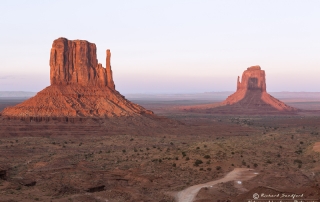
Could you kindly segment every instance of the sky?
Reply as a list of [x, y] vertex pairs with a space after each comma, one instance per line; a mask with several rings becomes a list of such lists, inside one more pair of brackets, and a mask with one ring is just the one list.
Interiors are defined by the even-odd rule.
[[266, 71], [267, 91], [272, 92], [286, 91], [299, 92], [320, 92], [320, 0], [314, 0], [174, 0], [119, 0], [115, 1], [103, 0], [54, 0], [0, 0], [0, 91], [39, 91], [50, 85], [49, 64], [50, 50], [54, 39], [65, 37], [71, 40], [82, 39], [96, 44], [99, 62], [105, 66], [105, 49], [111, 49], [112, 55], [111, 62], [116, 89], [121, 93], [194, 93], [228, 91], [235, 91], [237, 78], [248, 66], [259, 65]]

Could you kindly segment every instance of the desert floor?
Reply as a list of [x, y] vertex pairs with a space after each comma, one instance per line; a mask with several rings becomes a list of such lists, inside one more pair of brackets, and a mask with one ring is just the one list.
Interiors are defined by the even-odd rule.
[[[219, 201], [247, 201], [253, 199], [253, 194], [269, 194], [274, 197], [278, 194], [292, 200], [292, 194], [303, 195], [300, 199], [320, 199], [320, 151], [318, 142], [320, 142], [320, 113], [307, 111], [292, 115], [249, 116], [204, 114], [184, 111], [181, 107], [208, 103], [204, 101], [184, 100], [163, 101], [149, 100], [132, 100], [146, 108], [154, 111], [157, 117], [140, 117], [105, 119], [85, 119], [72, 122], [55, 121], [43, 122], [32, 122], [21, 120], [9, 120], [1, 118], [0, 123], [0, 202], [29, 201], [102, 201], [106, 202], [135, 201], [179, 201], [178, 194], [193, 186], [207, 183], [209, 186], [200, 186], [194, 197], [194, 201], [200, 202]], [[255, 174], [247, 178], [229, 176], [227, 181], [222, 180], [233, 170], [245, 169]], [[293, 101], [291, 106], [309, 109], [320, 109], [320, 102], [299, 102]], [[13, 105], [22, 101], [3, 99], [0, 102], [0, 107]]]

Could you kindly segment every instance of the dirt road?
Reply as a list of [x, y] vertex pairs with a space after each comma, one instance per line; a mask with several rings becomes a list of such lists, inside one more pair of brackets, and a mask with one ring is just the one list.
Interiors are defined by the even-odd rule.
[[258, 173], [253, 170], [254, 169], [244, 168], [235, 168], [235, 169], [227, 174], [224, 178], [206, 183], [192, 186], [181, 191], [176, 194], [176, 201], [179, 202], [192, 202], [201, 188], [215, 185], [219, 183], [238, 180], [236, 181], [243, 181], [248, 180], [257, 175]]

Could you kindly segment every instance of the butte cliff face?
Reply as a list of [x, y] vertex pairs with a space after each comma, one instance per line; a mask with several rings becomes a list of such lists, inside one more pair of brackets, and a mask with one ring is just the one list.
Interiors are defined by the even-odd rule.
[[119, 92], [115, 90], [115, 86], [112, 75], [111, 64], [110, 65], [111, 54], [110, 50], [106, 50], [106, 69], [98, 62], [96, 54], [96, 45], [87, 41], [81, 40], [69, 40], [65, 38], [60, 38], [53, 41], [50, 57], [50, 79], [51, 85], [41, 91], [35, 96], [13, 107], [5, 108], [2, 113], [3, 116], [12, 117], [111, 117], [132, 116], [144, 114], [153, 114], [153, 112], [146, 109], [125, 99]]
[[50, 79], [51, 85], [73, 85], [78, 84], [84, 86], [107, 86], [112, 89], [116, 89], [113, 82], [110, 63], [110, 59], [111, 55], [110, 50], [107, 50], [107, 67], [106, 69], [102, 67], [102, 64], [98, 63], [96, 52], [96, 45], [87, 41], [83, 40], [69, 40], [65, 38], [60, 38], [53, 41], [50, 57]]
[[287, 105], [275, 98], [270, 95], [266, 92], [266, 80], [265, 71], [261, 70], [261, 66], [253, 66], [248, 68], [244, 71], [242, 75], [241, 82], [239, 76], [237, 83], [237, 91], [233, 94], [228, 97], [222, 104], [226, 106], [235, 106], [239, 108], [247, 109], [254, 109], [258, 112], [271, 111], [295, 111], [296, 109]]

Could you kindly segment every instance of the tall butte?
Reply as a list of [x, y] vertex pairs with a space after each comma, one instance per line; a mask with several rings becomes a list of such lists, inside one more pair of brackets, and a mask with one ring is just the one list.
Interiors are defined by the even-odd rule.
[[53, 41], [50, 57], [50, 79], [51, 85], [39, 92], [33, 97], [13, 107], [4, 108], [1, 116], [16, 117], [107, 117], [113, 117], [132, 116], [146, 114], [153, 114], [153, 112], [146, 109], [125, 99], [119, 92], [115, 90], [115, 85], [113, 79], [110, 60], [111, 58], [111, 53], [109, 49], [106, 52], [106, 69], [98, 62], [96, 52], [96, 45], [84, 40], [69, 40], [65, 38], [59, 38]]
[[248, 68], [244, 71], [242, 75], [241, 82], [239, 76], [237, 82], [237, 91], [233, 94], [229, 96], [226, 100], [221, 103], [222, 106], [229, 106], [233, 110], [237, 111], [237, 108], [239, 112], [244, 111], [254, 111], [258, 113], [279, 111], [280, 112], [289, 112], [296, 111], [296, 109], [287, 105], [274, 97], [267, 93], [266, 88], [266, 80], [265, 71], [260, 69], [262, 68], [258, 66], [252, 66]]

